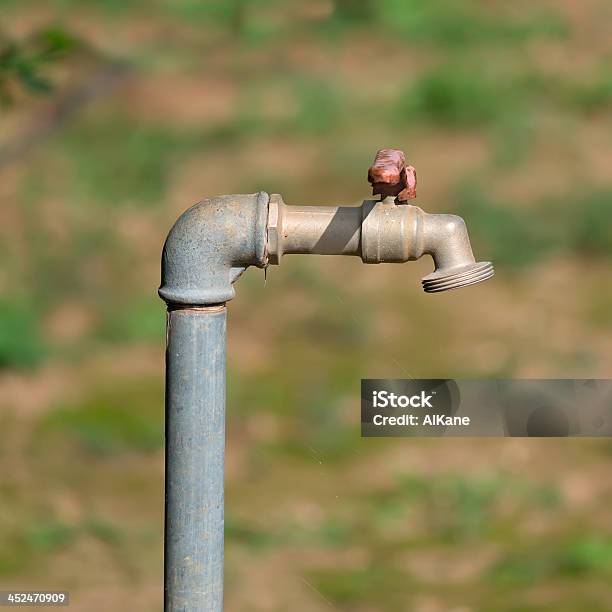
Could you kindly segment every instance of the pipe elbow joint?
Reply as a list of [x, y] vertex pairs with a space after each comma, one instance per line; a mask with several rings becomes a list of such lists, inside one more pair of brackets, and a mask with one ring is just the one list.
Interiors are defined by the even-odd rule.
[[265, 267], [267, 263], [266, 240], [266, 230], [269, 198], [266, 192], [254, 194], [219, 196], [203, 200], [190, 208], [181, 215], [170, 230], [163, 248], [160, 297], [168, 303], [186, 305], [206, 305], [222, 303], [232, 299], [236, 295], [232, 284], [248, 266]]

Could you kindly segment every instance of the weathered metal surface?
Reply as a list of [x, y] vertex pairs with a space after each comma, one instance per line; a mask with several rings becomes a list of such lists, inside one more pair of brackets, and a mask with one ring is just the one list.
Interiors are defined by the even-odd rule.
[[438, 292], [462, 287], [486, 280], [494, 275], [493, 265], [489, 262], [475, 262], [465, 222], [460, 216], [448, 214], [429, 214], [415, 206], [396, 206], [389, 196], [381, 202], [366, 201], [363, 205], [363, 216], [361, 246], [362, 260], [366, 263], [394, 262], [399, 263], [418, 259], [425, 254], [431, 254], [436, 270], [422, 279], [423, 289], [427, 292]]
[[169, 309], [167, 327], [166, 373], [166, 487], [165, 540], [165, 612], [221, 612], [223, 608], [224, 489], [225, 399], [226, 357], [226, 306]]
[[279, 264], [283, 254], [302, 253], [358, 255], [361, 223], [361, 213], [359, 207], [295, 206], [286, 206], [278, 193], [270, 195], [268, 227], [268, 255], [270, 264]]
[[397, 149], [380, 149], [377, 153], [374, 161], [368, 172], [368, 181], [372, 184], [372, 195], [381, 195], [381, 197], [395, 196], [398, 202], [404, 202], [410, 199], [416, 198], [416, 188], [417, 180], [415, 167], [407, 165], [404, 153]]
[[226, 302], [234, 297], [235, 293], [232, 284], [249, 265], [265, 267], [267, 263], [266, 244], [266, 229], [268, 214], [268, 194], [262, 192], [254, 194], [219, 196], [204, 200], [193, 206], [179, 217], [167, 237], [162, 256], [162, 280], [159, 294], [167, 303], [202, 305]]
[[268, 246], [270, 263], [279, 263], [282, 255], [300, 253], [360, 256], [364, 263], [400, 263], [417, 259], [426, 254], [432, 255], [436, 270], [422, 280], [425, 292], [437, 292], [461, 287], [488, 279], [493, 275], [493, 266], [488, 262], [475, 262], [464, 221], [456, 215], [428, 214], [418, 207], [410, 205], [396, 205], [393, 197], [389, 196], [383, 200], [367, 200], [359, 207], [286, 206], [279, 195], [275, 194], [270, 198], [269, 241]]

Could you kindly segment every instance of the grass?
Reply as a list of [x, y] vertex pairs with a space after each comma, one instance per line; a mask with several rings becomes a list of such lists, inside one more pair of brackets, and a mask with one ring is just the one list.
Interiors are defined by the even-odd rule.
[[129, 342], [149, 342], [158, 345], [163, 342], [165, 330], [165, 310], [157, 295], [153, 294], [149, 296], [143, 296], [139, 299], [130, 300], [123, 304], [121, 308], [112, 308], [105, 310], [103, 320], [97, 335], [101, 340], [117, 344]]
[[299, 103], [299, 110], [294, 124], [294, 128], [298, 134], [302, 133], [306, 135], [323, 135], [333, 129], [342, 116], [342, 102], [339, 89], [329, 80], [303, 78], [296, 81], [294, 90], [294, 94]]
[[520, 586], [525, 587], [543, 580], [549, 580], [558, 577], [565, 579], [578, 579], [585, 576], [597, 576], [609, 578], [612, 573], [612, 548], [610, 540], [599, 535], [586, 533], [562, 542], [555, 541], [547, 547], [531, 547], [522, 553], [514, 553], [507, 555], [491, 567], [489, 574], [490, 579], [500, 586], [510, 588]]
[[[272, 437], [258, 446], [257, 453], [259, 460], [295, 460], [320, 461], [326, 464], [350, 460], [360, 447], [359, 430], [357, 424], [347, 423], [343, 415], [343, 404], [352, 397], [353, 377], [345, 372], [341, 372], [338, 364], [334, 363], [323, 374], [313, 371], [308, 372], [295, 359], [287, 363], [286, 370], [271, 383], [261, 376], [231, 371], [229, 376], [230, 384], [228, 397], [230, 425], [243, 419], [257, 418], [253, 415], [272, 415], [283, 427]], [[352, 356], [347, 354], [344, 369], [353, 373]]]
[[0, 326], [0, 369], [12, 367], [17, 368], [31, 368], [41, 363], [46, 358], [47, 348], [40, 327], [39, 314], [33, 304], [25, 299], [5, 299], [0, 300], [0, 318], [3, 322]]
[[356, 569], [339, 568], [322, 572], [313, 571], [308, 574], [308, 580], [321, 595], [333, 605], [337, 605], [342, 609], [349, 609], [357, 605], [377, 604], [381, 610], [397, 610], [397, 606], [405, 605], [411, 584], [408, 577], [402, 572], [372, 564], [367, 567]]
[[119, 115], [91, 121], [84, 121], [62, 135], [59, 145], [63, 153], [72, 163], [71, 175], [66, 182], [76, 190], [72, 197], [76, 201], [99, 204], [105, 207], [140, 206], [150, 208], [160, 206], [164, 203], [170, 172], [185, 154], [196, 146], [197, 134], [173, 130], [151, 124], [132, 122], [127, 122]]
[[593, 293], [586, 308], [588, 321], [595, 326], [603, 330], [608, 330], [612, 329], [612, 292], [609, 287], [597, 287]]
[[58, 521], [52, 520], [50, 521], [38, 522], [27, 529], [24, 536], [26, 544], [30, 549], [39, 552], [50, 552], [66, 546], [73, 542], [77, 535], [77, 528]]
[[428, 2], [420, 0], [384, 0], [375, 4], [377, 16], [387, 30], [395, 33], [408, 42], [454, 47], [469, 45], [494, 45], [499, 46], [517, 44], [533, 37], [564, 37], [567, 33], [567, 26], [558, 15], [533, 10], [517, 14], [510, 11], [483, 10], [483, 6], [476, 1], [444, 0], [435, 0]]
[[75, 405], [59, 406], [42, 420], [39, 425], [39, 433], [54, 437], [47, 440], [47, 444], [64, 444], [66, 440], [76, 442], [82, 449], [91, 454], [110, 457], [126, 451], [149, 452], [159, 449], [163, 446], [163, 402], [157, 382], [144, 386], [102, 389], [96, 394]]
[[351, 525], [338, 519], [330, 518], [315, 526], [304, 526], [298, 521], [288, 517], [285, 521], [265, 528], [259, 525], [252, 524], [230, 513], [225, 519], [225, 537], [227, 542], [232, 545], [244, 548], [257, 554], [262, 554], [292, 546], [298, 546], [311, 549], [317, 549], [321, 548], [334, 550], [348, 547], [355, 541], [356, 533]]
[[510, 112], [522, 112], [516, 106], [520, 99], [511, 82], [500, 75], [488, 75], [474, 65], [461, 66], [450, 63], [428, 71], [418, 78], [400, 99], [398, 116], [405, 121], [427, 120], [448, 128], [471, 128], [491, 124], [501, 120]]
[[[472, 0], [292, 2], [239, 0], [228, 2], [50, 2], [44, 7], [33, 1], [2, 3], [23, 25], [56, 11], [88, 25], [83, 34], [120, 56], [144, 82], [156, 77], [213, 81], [220, 74], [238, 91], [237, 113], [223, 120], [199, 119], [187, 126], [150, 108], [122, 110], [123, 93], [103, 95], [3, 175], [1, 199], [6, 216], [1, 286], [12, 290], [0, 302], [0, 368], [7, 370], [59, 363], [75, 378], [80, 375], [46, 331], [47, 316], [68, 299], [91, 308], [94, 323], [72, 355], [84, 358], [145, 343], [163, 347], [163, 307], [154, 294], [159, 248], [125, 240], [126, 223], [140, 218], [160, 243], [181, 198], [194, 200], [210, 187], [190, 168], [200, 163], [207, 181], [249, 190], [265, 185], [290, 192], [292, 203], [354, 201], [367, 194], [366, 169], [377, 146], [405, 145], [423, 183], [417, 204], [428, 210], [461, 213], [466, 219], [477, 258], [495, 260], [501, 284], [509, 271], [539, 274], [536, 263], [566, 257], [585, 266], [584, 318], [572, 322], [567, 337], [580, 338], [591, 324], [603, 333], [610, 328], [611, 297], [590, 269], [610, 260], [612, 191], [602, 158], [612, 102], [610, 70], [594, 35], [587, 46], [568, 15], [537, 7], [489, 6]], [[463, 447], [460, 441], [362, 441], [354, 419], [359, 377], [371, 371], [434, 375], [459, 369], [467, 376], [494, 367], [496, 342], [507, 348], [508, 369], [538, 373], [557, 366], [560, 350], [542, 340], [532, 361], [507, 310], [484, 312], [475, 292], [423, 297], [418, 292], [416, 266], [398, 275], [360, 267], [358, 273], [329, 260], [289, 259], [267, 279], [251, 274], [240, 280], [239, 297], [230, 307], [235, 346], [229, 364], [227, 515], [228, 571], [239, 574], [269, 563], [293, 597], [249, 589], [248, 611], [277, 596], [278, 609], [310, 609], [326, 600], [340, 610], [413, 608], [512, 610], [604, 610], [611, 571], [611, 541], [597, 526], [607, 521], [603, 484], [583, 506], [564, 498], [561, 480], [545, 470], [539, 447]], [[163, 386], [137, 374], [79, 381], [80, 399], [69, 388], [45, 399], [45, 380], [29, 373], [19, 378], [32, 387], [33, 407], [8, 394], [17, 423], [2, 419], [7, 441], [0, 449], [5, 468], [0, 507], [0, 573], [26, 585], [40, 572], [53, 580], [77, 573], [92, 589], [111, 580], [102, 570], [69, 567], [66, 554], [89, 538], [128, 555], [134, 593], [160, 584], [162, 511]], [[519, 209], [495, 188], [502, 169], [510, 181], [538, 171], [533, 144], [557, 136], [561, 130], [573, 159], [590, 167], [578, 193], [560, 194], [552, 183], [549, 198], [527, 193]], [[565, 476], [582, 477], [608, 459], [563, 441], [554, 460]], [[570, 325], [554, 310], [561, 297], [542, 303], [553, 331]], [[73, 521], [45, 506], [58, 498], [83, 510]], [[20, 111], [36, 116], [41, 99], [19, 89]], [[455, 565], [468, 565], [484, 551], [482, 567], [449, 580]], [[59, 56], [35, 72], [53, 84]], [[149, 543], [139, 542], [131, 522], [144, 524]], [[238, 588], [228, 591], [228, 609], [239, 610]], [[593, 30], [603, 14], [584, 5]], [[554, 63], [569, 54], [584, 70]], [[484, 142], [482, 157], [470, 155], [472, 141]], [[587, 348], [585, 356], [605, 360], [607, 353]], [[475, 462], [474, 470], [459, 468], [467, 453]], [[80, 71], [76, 45], [73, 78], [87, 78]], [[122, 607], [110, 592], [108, 607]], [[429, 574], [412, 565], [431, 563]], [[599, 149], [590, 140], [598, 127]], [[297, 153], [290, 160], [280, 144]]]
[[28, 570], [32, 571], [36, 565], [43, 565], [48, 558], [75, 545], [82, 538], [92, 537], [114, 548], [120, 547], [125, 543], [126, 537], [124, 530], [109, 521], [94, 517], [86, 517], [81, 522], [69, 523], [50, 516], [47, 510], [47, 517], [31, 516], [22, 517], [20, 525], [15, 526], [11, 534], [0, 533], [0, 537], [4, 545], [3, 550], [10, 551], [10, 555], [0, 553], [0, 575], [6, 577]]
[[123, 544], [126, 539], [126, 534], [124, 530], [111, 522], [97, 517], [89, 517], [82, 523], [81, 528], [83, 532], [88, 534], [107, 544], [115, 546]]
[[[612, 256], [612, 239], [608, 230], [612, 221], [612, 192], [611, 188], [588, 191], [570, 200], [561, 196], [545, 198], [535, 202], [528, 210], [515, 208], [511, 203], [493, 201], [481, 190], [473, 186], [459, 191], [459, 213], [470, 220], [470, 234], [475, 244], [491, 253], [491, 258], [499, 264], [514, 267], [523, 267], [557, 253], [569, 254], [579, 258], [606, 259]], [[520, 249], [515, 248], [517, 244], [521, 245]]]
[[[485, 249], [496, 264], [518, 267], [524, 267], [548, 255], [563, 244], [561, 232], [557, 226], [557, 220], [560, 216], [551, 217], [548, 212], [530, 210], [528, 214], [518, 210], [509, 203], [493, 201], [479, 189], [472, 187], [460, 191], [458, 214], [470, 219], [470, 236], [476, 248]], [[516, 248], [517, 244], [521, 245], [520, 249]]]
[[396, 523], [399, 518], [423, 513], [427, 526], [424, 532], [432, 534], [442, 542], [447, 543], [481, 537], [489, 531], [494, 513], [494, 505], [497, 501], [501, 488], [505, 484], [503, 479], [473, 478], [463, 478], [457, 475], [451, 475], [431, 481], [412, 475], [406, 475], [399, 478], [396, 488], [382, 494], [372, 495], [373, 513], [383, 525]]
[[569, 240], [570, 246], [576, 253], [594, 257], [609, 257], [612, 253], [612, 236], [609, 230], [612, 222], [612, 188], [584, 193], [575, 200], [573, 219], [567, 224], [573, 228]]
[[602, 65], [594, 75], [573, 76], [569, 79], [556, 73], [537, 70], [518, 61], [507, 61], [494, 67], [482, 66], [479, 59], [461, 57], [451, 58], [418, 75], [405, 87], [398, 104], [398, 119], [405, 121], [426, 120], [448, 129], [471, 129], [496, 125], [503, 127], [509, 120], [515, 123], [519, 118], [536, 114], [553, 112], [567, 114], [591, 115], [611, 109], [612, 103], [612, 79], [609, 69]]

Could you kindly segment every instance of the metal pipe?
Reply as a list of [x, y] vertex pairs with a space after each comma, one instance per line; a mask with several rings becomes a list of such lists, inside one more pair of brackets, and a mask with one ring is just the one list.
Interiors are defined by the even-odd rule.
[[336, 254], [349, 255], [360, 255], [360, 230], [362, 217], [361, 210], [357, 207], [297, 206], [286, 207], [283, 226], [283, 253], [305, 254], [310, 253], [332, 255]]
[[267, 264], [266, 245], [266, 228], [268, 212], [268, 194], [221, 196], [204, 200], [193, 206], [180, 216], [168, 234], [162, 254], [162, 280], [159, 293], [168, 305], [166, 365], [166, 492], [165, 515], [165, 611], [170, 612], [220, 612], [223, 608], [223, 523], [224, 476], [226, 317], [225, 302], [234, 296], [233, 283], [249, 265], [263, 267]]
[[218, 611], [223, 609], [224, 491], [226, 340], [226, 305], [180, 308], [169, 306], [167, 322], [166, 376], [166, 478], [165, 507], [165, 610], [169, 612]]
[[169, 232], [162, 255], [162, 282], [158, 293], [168, 304], [166, 371], [165, 611], [177, 612], [221, 612], [223, 605], [223, 486], [225, 407], [226, 303], [235, 296], [233, 283], [249, 265], [265, 268], [269, 264], [279, 264], [284, 253], [337, 254], [359, 256], [365, 263], [406, 262], [430, 253], [437, 269], [422, 280], [426, 292], [437, 292], [479, 282], [494, 275], [490, 262], [475, 263], [464, 222], [454, 215], [430, 215], [417, 207], [401, 203], [416, 196], [416, 173], [398, 150], [381, 150], [369, 172], [374, 192], [386, 196], [383, 200], [366, 200], [360, 207], [286, 207], [279, 195], [257, 194], [220, 196], [202, 201], [184, 212]]

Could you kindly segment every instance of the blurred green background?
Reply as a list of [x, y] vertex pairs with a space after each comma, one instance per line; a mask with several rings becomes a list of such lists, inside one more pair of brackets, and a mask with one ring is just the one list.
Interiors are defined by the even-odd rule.
[[359, 378], [364, 377], [610, 377], [612, 358], [612, 4], [607, 0], [516, 2], [461, 0], [172, 0], [0, 0], [0, 29], [0, 587], [69, 589], [76, 610], [161, 610], [162, 582], [164, 304], [156, 297], [161, 246], [168, 228], [185, 207], [207, 195], [258, 191], [280, 192], [289, 204], [357, 203], [369, 194], [366, 172], [378, 147], [402, 147], [419, 174], [419, 205], [429, 212], [454, 212], [465, 216], [477, 258], [494, 260], [498, 275], [483, 285], [439, 295], [422, 294], [419, 279], [432, 268], [429, 260], [401, 266], [365, 266], [353, 258], [287, 257], [281, 266], [246, 273], [230, 306], [226, 536], [226, 603], [230, 611], [600, 611], [612, 609], [612, 448], [607, 440], [364, 440], [359, 437]]

